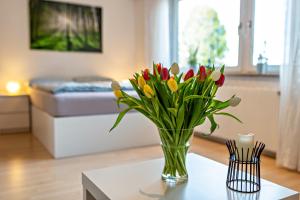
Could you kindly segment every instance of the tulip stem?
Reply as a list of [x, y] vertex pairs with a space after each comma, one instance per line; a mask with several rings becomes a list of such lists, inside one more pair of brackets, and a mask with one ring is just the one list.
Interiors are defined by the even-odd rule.
[[[177, 183], [177, 180], [187, 180], [188, 176], [188, 174], [186, 166], [186, 157], [189, 147], [189, 140], [192, 135], [193, 131], [193, 129], [181, 130], [176, 134], [176, 130], [173, 130], [159, 129], [162, 144], [161, 144], [164, 155], [165, 161], [165, 165], [163, 170], [162, 177], [165, 180], [175, 180]], [[169, 141], [165, 136], [170, 134], [174, 135], [174, 133], [175, 133], [179, 139], [178, 140], [174, 140], [174, 142]]]

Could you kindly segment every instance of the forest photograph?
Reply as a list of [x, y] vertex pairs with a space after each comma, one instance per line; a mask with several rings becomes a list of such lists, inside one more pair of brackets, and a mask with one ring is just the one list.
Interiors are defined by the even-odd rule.
[[84, 6], [80, 5], [41, 0], [30, 0], [30, 42], [31, 49], [39, 49], [59, 51], [74, 51], [97, 52], [102, 52], [102, 9], [99, 7]]

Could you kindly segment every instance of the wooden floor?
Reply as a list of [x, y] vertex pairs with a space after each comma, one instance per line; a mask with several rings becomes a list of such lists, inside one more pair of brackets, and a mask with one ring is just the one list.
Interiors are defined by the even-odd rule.
[[[0, 136], [0, 199], [7, 200], [62, 200], [82, 200], [81, 181], [81, 172], [87, 170], [128, 163], [162, 157], [162, 153], [159, 146], [134, 149], [98, 154], [54, 160], [41, 145], [40, 143], [29, 134], [18, 134], [14, 135], [5, 135]], [[293, 189], [300, 192], [300, 173], [290, 171], [276, 167], [274, 159], [266, 157], [262, 157], [262, 176], [266, 179]], [[192, 147], [192, 152], [202, 155], [225, 164], [227, 161], [227, 151], [224, 145], [219, 144], [201, 139], [195, 137]]]

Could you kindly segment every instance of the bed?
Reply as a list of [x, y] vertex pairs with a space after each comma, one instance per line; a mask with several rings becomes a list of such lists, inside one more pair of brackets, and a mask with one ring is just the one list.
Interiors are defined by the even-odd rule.
[[[54, 80], [40, 81], [31, 81], [31, 88], [30, 95], [32, 106], [32, 128], [34, 136], [41, 142], [54, 158], [58, 158], [117, 150], [128, 148], [159, 144], [159, 138], [156, 128], [150, 121], [140, 114], [136, 112], [131, 112], [126, 115], [120, 125], [110, 133], [108, 133], [122, 107], [120, 108], [116, 107], [115, 97], [109, 87], [103, 87], [104, 81], [101, 81], [100, 88], [94, 87], [96, 83], [92, 83], [93, 88], [90, 91], [85, 88], [91, 86], [90, 82], [61, 81]], [[69, 88], [61, 89], [63, 84], [68, 85]], [[71, 87], [75, 86], [84, 87], [78, 90]], [[134, 95], [134, 92], [127, 88], [127, 92]], [[109, 81], [105, 80], [106, 86]], [[96, 85], [98, 87], [99, 80]]]

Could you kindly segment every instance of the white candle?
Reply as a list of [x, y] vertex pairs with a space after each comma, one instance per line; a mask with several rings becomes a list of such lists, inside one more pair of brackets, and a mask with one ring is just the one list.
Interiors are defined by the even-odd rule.
[[[254, 134], [250, 133], [251, 134], [238, 134], [237, 142], [237, 146], [239, 154], [239, 158], [241, 161], [243, 157], [243, 161], [246, 161], [248, 149], [249, 149], [248, 157], [248, 161], [252, 160], [251, 159], [251, 156], [254, 145]], [[243, 150], [243, 156], [242, 153], [242, 148]]]

